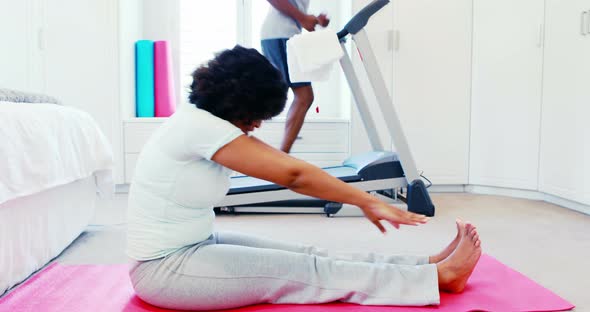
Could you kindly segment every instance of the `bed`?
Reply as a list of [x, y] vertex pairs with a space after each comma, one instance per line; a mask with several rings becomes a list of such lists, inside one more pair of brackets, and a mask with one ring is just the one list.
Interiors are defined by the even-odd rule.
[[0, 91], [0, 296], [13, 286], [19, 283], [59, 254], [82, 233], [93, 217], [97, 194], [111, 196], [114, 188], [112, 179], [113, 157], [110, 145], [91, 116], [81, 110], [52, 103], [47, 98], [5, 98]]

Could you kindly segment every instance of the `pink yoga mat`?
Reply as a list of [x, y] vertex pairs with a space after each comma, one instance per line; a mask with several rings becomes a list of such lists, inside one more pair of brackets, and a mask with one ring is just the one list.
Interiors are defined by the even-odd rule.
[[[22, 312], [27, 311], [58, 311], [62, 312], [95, 311], [123, 311], [127, 312], [170, 311], [149, 305], [135, 296], [127, 274], [127, 265], [88, 265], [66, 266], [52, 264], [0, 300], [0, 311]], [[563, 311], [573, 309], [573, 305], [541, 286], [489, 256], [483, 255], [470, 280], [465, 291], [461, 294], [441, 294], [441, 302], [440, 306], [420, 307], [410, 307], [361, 306], [352, 304], [336, 303], [317, 305], [275, 305], [265, 304], [223, 311], [244, 312], [250, 311], [315, 312], [333, 311], [344, 312], [360, 312], [441, 311], [450, 312], [473, 311]]]
[[155, 117], [170, 117], [175, 111], [176, 104], [175, 93], [175, 89], [172, 68], [172, 63], [170, 47], [167, 41], [154, 41], [154, 85], [155, 107]]

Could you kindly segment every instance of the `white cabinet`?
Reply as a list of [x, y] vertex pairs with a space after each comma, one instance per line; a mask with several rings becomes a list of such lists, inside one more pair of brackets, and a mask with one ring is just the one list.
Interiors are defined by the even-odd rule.
[[445, 1], [435, 0], [393, 0], [393, 38], [391, 46], [393, 50], [393, 99], [401, 119], [403, 127], [418, 168], [436, 184], [466, 184], [468, 175], [468, 154], [470, 98], [472, 6], [472, 0]]
[[[304, 160], [319, 167], [339, 166], [346, 159], [350, 156], [350, 136], [349, 131], [350, 125], [349, 121], [341, 119], [306, 121], [303, 126], [291, 150], [291, 156]], [[278, 120], [265, 122], [262, 127], [254, 131], [252, 135], [278, 149], [283, 138], [285, 122]]]
[[[348, 120], [336, 119], [330, 120], [319, 120], [309, 121], [304, 124], [291, 150], [291, 156], [304, 160], [320, 167], [339, 166], [350, 154], [349, 130], [350, 124]], [[131, 184], [137, 159], [143, 147], [153, 133], [164, 122], [166, 118], [133, 118], [124, 122], [125, 182]], [[251, 134], [274, 147], [279, 149], [284, 131], [285, 122], [280, 120], [263, 122], [262, 126]]]
[[543, 92], [539, 189], [544, 192], [590, 205], [590, 124], [588, 120], [590, 113], [590, 0], [546, 0], [544, 69]]
[[133, 118], [123, 122], [124, 170], [124, 183], [130, 183], [133, 177], [137, 160], [140, 152], [151, 136], [160, 126], [166, 119], [164, 118]]
[[474, 6], [471, 125], [470, 162], [469, 183], [482, 185], [534, 190], [537, 188], [542, 77], [543, 45], [542, 29], [544, 13], [544, 2], [536, 0], [476, 0]]

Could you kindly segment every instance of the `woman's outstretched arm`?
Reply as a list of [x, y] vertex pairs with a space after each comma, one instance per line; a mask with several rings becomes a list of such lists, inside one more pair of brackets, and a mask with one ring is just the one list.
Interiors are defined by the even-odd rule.
[[213, 155], [212, 160], [228, 168], [256, 178], [267, 180], [286, 187], [298, 193], [331, 201], [351, 204], [359, 207], [368, 219], [378, 227], [380, 231], [385, 232], [385, 227], [378, 221], [383, 220], [389, 222], [398, 229], [400, 224], [415, 225], [427, 222], [428, 217], [399, 209], [382, 201], [377, 198], [338, 179], [331, 176], [319, 168], [301, 160], [292, 157], [255, 138], [244, 135], [237, 138], [220, 149]]

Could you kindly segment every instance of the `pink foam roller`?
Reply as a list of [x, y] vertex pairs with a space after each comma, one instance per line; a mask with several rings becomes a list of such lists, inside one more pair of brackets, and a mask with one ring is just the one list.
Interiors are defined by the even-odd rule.
[[176, 104], [174, 81], [173, 77], [171, 53], [170, 52], [170, 47], [167, 41], [154, 41], [154, 77], [155, 99], [155, 117], [169, 117], [175, 112]]

